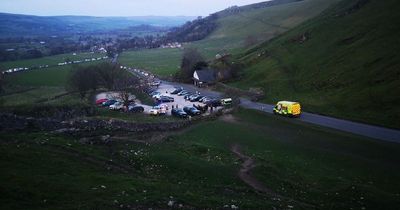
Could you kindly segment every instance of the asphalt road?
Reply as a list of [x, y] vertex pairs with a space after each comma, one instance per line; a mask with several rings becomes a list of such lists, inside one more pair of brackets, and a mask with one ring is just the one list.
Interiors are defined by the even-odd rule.
[[[292, 120], [297, 120], [326, 127], [332, 128], [338, 130], [347, 132], [372, 138], [385, 141], [400, 143], [400, 130], [390, 129], [382, 127], [376, 126], [344, 120], [311, 113], [303, 112], [300, 118], [295, 118]], [[240, 106], [244, 107], [244, 108], [257, 110], [272, 114], [273, 105], [255, 102], [249, 100], [244, 98], [240, 98]], [[164, 82], [173, 86], [186, 88], [185, 89], [193, 92], [198, 91], [203, 94], [212, 97], [216, 98], [223, 97], [221, 93], [195, 87], [193, 85], [176, 83], [170, 82]]]
[[[392, 142], [400, 143], [400, 130], [389, 129], [387, 128], [376, 126], [344, 120], [326, 116], [304, 112], [302, 112], [301, 118], [295, 118], [292, 120], [297, 120], [318, 125], [335, 129], [376, 139], [381, 140]], [[253, 102], [247, 99], [241, 98], [241, 106], [245, 108], [259, 110], [268, 113], [272, 113], [273, 105], [265, 104], [261, 103]]]
[[[400, 130], [391, 129], [377, 126], [354, 122], [352, 121], [339, 119], [311, 113], [303, 112], [300, 118], [295, 118], [292, 120], [297, 120], [330, 128], [351, 133], [372, 138], [385, 141], [391, 142], [400, 143]], [[161, 81], [166, 85], [170, 87], [182, 87], [187, 90], [193, 92], [199, 92], [203, 95], [215, 98], [221, 98], [223, 95], [219, 92], [196, 87], [190, 84], [185, 84], [173, 82]], [[272, 114], [273, 105], [255, 102], [249, 100], [245, 98], [240, 98], [240, 106], [244, 108], [257, 110]]]

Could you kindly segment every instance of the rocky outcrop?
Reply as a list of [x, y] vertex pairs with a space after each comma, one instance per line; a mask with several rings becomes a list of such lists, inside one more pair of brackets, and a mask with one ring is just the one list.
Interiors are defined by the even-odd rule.
[[151, 123], [139, 123], [116, 120], [85, 119], [77, 119], [66, 121], [62, 121], [51, 118], [36, 118], [19, 116], [11, 114], [0, 114], [0, 130], [35, 130], [56, 131], [60, 133], [64, 133], [82, 131], [80, 132], [91, 131], [116, 131], [139, 132], [164, 131], [177, 130], [191, 125], [194, 122], [189, 120], [183, 121]]

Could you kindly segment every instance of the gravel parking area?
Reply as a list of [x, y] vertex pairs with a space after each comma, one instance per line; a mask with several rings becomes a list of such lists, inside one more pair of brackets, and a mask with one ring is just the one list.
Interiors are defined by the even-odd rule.
[[[173, 107], [177, 107], [182, 109], [183, 107], [188, 106], [192, 107], [194, 105], [198, 106], [199, 105], [204, 106], [204, 104], [200, 102], [190, 102], [189, 100], [185, 100], [183, 96], [179, 96], [176, 94], [172, 94], [170, 93], [176, 89], [176, 88], [173, 84], [165, 83], [161, 83], [155, 91], [157, 91], [161, 93], [161, 95], [166, 96], [172, 97], [174, 98], [174, 102], [164, 103], [162, 103], [168, 106], [167, 115], [171, 115], [172, 106]], [[97, 95], [96, 96], [96, 100], [105, 98], [110, 99], [117, 99], [118, 97], [118, 92], [104, 92]], [[152, 107], [147, 105], [141, 104], [141, 102], [136, 100], [136, 104], [144, 107], [144, 112], [145, 114], [149, 114], [149, 112]], [[191, 89], [192, 93], [196, 93], [195, 90]], [[206, 114], [210, 113], [210, 110], [205, 113]], [[219, 108], [214, 109], [218, 111]], [[203, 96], [207, 96], [209, 95], [205, 95]]]

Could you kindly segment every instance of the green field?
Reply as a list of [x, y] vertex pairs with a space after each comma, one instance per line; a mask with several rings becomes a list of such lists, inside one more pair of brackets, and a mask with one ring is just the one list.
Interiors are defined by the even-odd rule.
[[28, 71], [14, 73], [6, 75], [6, 80], [8, 84], [16, 86], [43, 87], [41, 86], [61, 87], [65, 87], [69, 78], [70, 74], [74, 67], [78, 66], [82, 66], [95, 65], [105, 61], [94, 61], [89, 63], [76, 64], [61, 66], [51, 67], [43, 69], [28, 70]]
[[[237, 14], [227, 16], [217, 19], [218, 28], [203, 40], [185, 44], [184, 48], [192, 47], [197, 48], [203, 55], [207, 59], [214, 59], [216, 54], [225, 52], [237, 54], [248, 48], [246, 45], [246, 38], [250, 36], [255, 38], [255, 44], [271, 39], [309, 19], [317, 15], [334, 3], [340, 0], [306, 0], [304, 1], [259, 9], [247, 10]], [[154, 49], [150, 50], [129, 51], [121, 54], [119, 61], [125, 65], [146, 69], [162, 76], [168, 76], [178, 71], [182, 57], [182, 51], [175, 49]]]
[[170, 76], [179, 70], [182, 56], [184, 51], [180, 49], [151, 49], [149, 50], [145, 50], [131, 51], [123, 52], [119, 58], [119, 62], [124, 65], [131, 67], [139, 68], [143, 69], [148, 70], [158, 75], [163, 76]]
[[[69, 108], [76, 109], [93, 106], [94, 102], [90, 96], [95, 93], [89, 93], [89, 98], [81, 99], [78, 93], [69, 93], [66, 89], [68, 79], [72, 70], [77, 64], [74, 65], [60, 66], [14, 73], [6, 75], [6, 83], [5, 92], [0, 97], [0, 111], [5, 112], [12, 112], [24, 115], [32, 115], [36, 116], [37, 112], [47, 115], [42, 117], [50, 117], [59, 109]], [[96, 114], [92, 118], [109, 119], [113, 119], [124, 120], [134, 122], [168, 122], [177, 120], [173, 118], [155, 118], [145, 114], [130, 114], [111, 111], [105, 108], [103, 109], [97, 109]], [[137, 93], [137, 98], [148, 104], [153, 102], [147, 94]], [[94, 62], [79, 64], [80, 65], [96, 65], [103, 61], [94, 61]], [[40, 59], [43, 61], [56, 61], [55, 57]], [[19, 61], [34, 64], [34, 61]]]
[[70, 73], [73, 67], [71, 66], [63, 66], [59, 67], [50, 67], [45, 69], [37, 70], [32, 70], [24, 72], [20, 72], [7, 75], [7, 82], [13, 85], [30, 86], [34, 86], [38, 87], [43, 86], [59, 86], [64, 87], [66, 83]]
[[36, 103], [39, 101], [44, 101], [47, 99], [52, 98], [56, 96], [67, 92], [65, 90], [63, 87], [41, 87], [37, 88], [21, 89], [21, 92], [19, 92], [15, 94], [9, 93], [11, 94], [3, 96], [0, 98], [4, 101], [2, 105], [8, 107], [26, 105], [28, 106]]
[[[377, 1], [373, 0], [360, 7], [355, 7], [355, 1], [343, 1], [318, 17], [307, 22], [277, 38], [245, 53], [240, 60], [248, 66], [243, 70], [244, 77], [232, 85], [246, 89], [253, 87], [259, 87], [263, 89], [266, 97], [263, 101], [269, 103], [273, 103], [279, 100], [294, 100], [302, 102], [304, 110], [348, 119], [391, 127], [400, 128], [400, 112], [394, 104], [400, 103], [400, 98], [396, 96], [400, 89], [399, 67], [400, 59], [398, 52], [399, 47], [400, 24], [396, 24], [400, 18], [398, 11], [400, 8], [396, 1]], [[308, 38], [303, 42], [299, 41], [304, 34]], [[376, 11], [376, 7], [380, 9], [383, 13]]]
[[[186, 208], [222, 208], [226, 205], [236, 205], [242, 209], [279, 208], [310, 209], [310, 205], [320, 209], [398, 209], [400, 205], [398, 195], [400, 172], [398, 166], [400, 146], [396, 144], [385, 143], [309, 125], [291, 119], [262, 114], [254, 111], [241, 110], [228, 121], [221, 120], [202, 123], [185, 131], [174, 134], [161, 143], [145, 144], [134, 141], [148, 141], [155, 138], [144, 135], [131, 135], [119, 137], [109, 144], [98, 143], [86, 144], [78, 138], [42, 133], [0, 133], [0, 165], [3, 170], [0, 177], [2, 187], [0, 200], [4, 209], [111, 209], [119, 207], [144, 208], [168, 208], [168, 201], [173, 200], [176, 208], [181, 204]], [[229, 149], [232, 144], [240, 144], [244, 152], [256, 160], [257, 166], [252, 174], [274, 192], [289, 199], [274, 200], [270, 196], [256, 193], [236, 176], [241, 163]], [[166, 138], [161, 135], [157, 139]]]
[[24, 67], [28, 68], [36, 66], [46, 65], [53, 66], [63, 62], [70, 61], [82, 60], [92, 58], [104, 57], [107, 54], [97, 53], [79, 53], [76, 55], [71, 54], [73, 53], [70, 53], [66, 54], [62, 54], [53, 56], [49, 56], [41, 58], [33, 59], [20, 60], [16, 61], [2, 62], [0, 64], [1, 70], [6, 70], [11, 68], [15, 68]]
[[74, 65], [92, 65], [97, 64], [102, 61], [95, 61], [86, 63], [69, 65], [61, 66], [57, 66], [58, 63], [64, 62], [68, 60], [70, 61], [83, 60], [89, 58], [96, 58], [105, 56], [105, 54], [95, 53], [80, 53], [75, 56], [71, 54], [66, 54], [51, 56], [35, 59], [21, 60], [8, 62], [4, 62], [0, 63], [0, 67], [4, 70], [11, 68], [28, 68], [49, 65], [49, 68], [45, 68], [25, 71], [23, 72], [19, 72], [6, 75], [6, 79], [8, 84], [16, 86], [27, 86], [31, 87], [50, 86], [54, 87], [57, 86], [64, 87], [68, 78], [70, 72]]

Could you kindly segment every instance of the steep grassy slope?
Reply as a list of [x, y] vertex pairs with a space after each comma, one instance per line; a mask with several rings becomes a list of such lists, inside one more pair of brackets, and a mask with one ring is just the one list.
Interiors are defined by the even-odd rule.
[[400, 15], [399, 11], [400, 7], [397, 1], [393, 0], [380, 1], [376, 0], [354, 0], [352, 1], [343, 1], [313, 20], [307, 22], [274, 40], [263, 44], [245, 54], [241, 59], [248, 66], [244, 72], [244, 78], [234, 85], [242, 88], [255, 87], [262, 87], [266, 94], [265, 102], [273, 102], [284, 99], [291, 100], [297, 100], [303, 103], [305, 110], [345, 118], [377, 124], [400, 128], [400, 112], [398, 108], [400, 87], [400, 73], [399, 69], [400, 59], [398, 52], [400, 44]]
[[[238, 52], [248, 47], [252, 44], [259, 43], [270, 39], [282, 33], [319, 14], [333, 3], [338, 2], [338, 0], [305, 0], [303, 1], [295, 2], [258, 9], [248, 9], [241, 12], [226, 16], [218, 19], [218, 26], [216, 30], [205, 39], [192, 44], [193, 47], [197, 47], [206, 55], [211, 58], [223, 50]], [[246, 39], [250, 39], [248, 44], [246, 43]]]
[[[289, 209], [289, 205], [296, 209], [399, 209], [398, 195], [400, 170], [398, 166], [400, 145], [376, 141], [275, 116], [268, 115], [253, 111], [241, 110], [228, 122], [219, 120], [200, 124], [195, 128], [180, 132], [160, 143], [145, 144], [134, 141], [148, 141], [147, 135], [133, 135], [126, 138], [117, 138], [107, 143], [99, 139], [87, 140], [76, 137], [37, 132], [0, 132], [0, 165], [3, 170], [0, 174], [1, 194], [0, 198], [2, 209], [119, 209], [149, 209], [168, 209], [168, 201], [173, 200], [176, 208], [182, 203], [184, 209], [221, 209], [226, 205], [235, 205], [242, 209]], [[236, 176], [242, 163], [230, 150], [231, 144], [238, 144], [243, 148], [243, 152], [254, 159], [257, 165], [252, 174], [261, 182], [274, 192], [287, 198], [278, 199], [261, 193], [256, 193]], [[298, 202], [307, 203], [316, 207], [304, 206]]]
[[[222, 14], [217, 21], [217, 29], [203, 40], [186, 44], [185, 47], [195, 47], [208, 59], [213, 59], [217, 53], [225, 52], [232, 53], [239, 53], [253, 45], [270, 39], [298, 25], [304, 21], [316, 16], [330, 5], [339, 0], [305, 0], [303, 1], [295, 2], [263, 8], [255, 8], [251, 6], [245, 6], [240, 13], [225, 14], [227, 12], [219, 12]], [[175, 67], [180, 66], [180, 61], [182, 57], [182, 51], [176, 50], [171, 54], [171, 50], [161, 49], [153, 49], [122, 53], [120, 60], [123, 64], [141, 67], [151, 70], [160, 75], [167, 75], [175, 73], [178, 69]], [[157, 59], [161, 55], [165, 55], [172, 59], [167, 62], [162, 59]], [[154, 55], [154, 59], [150, 58]]]

